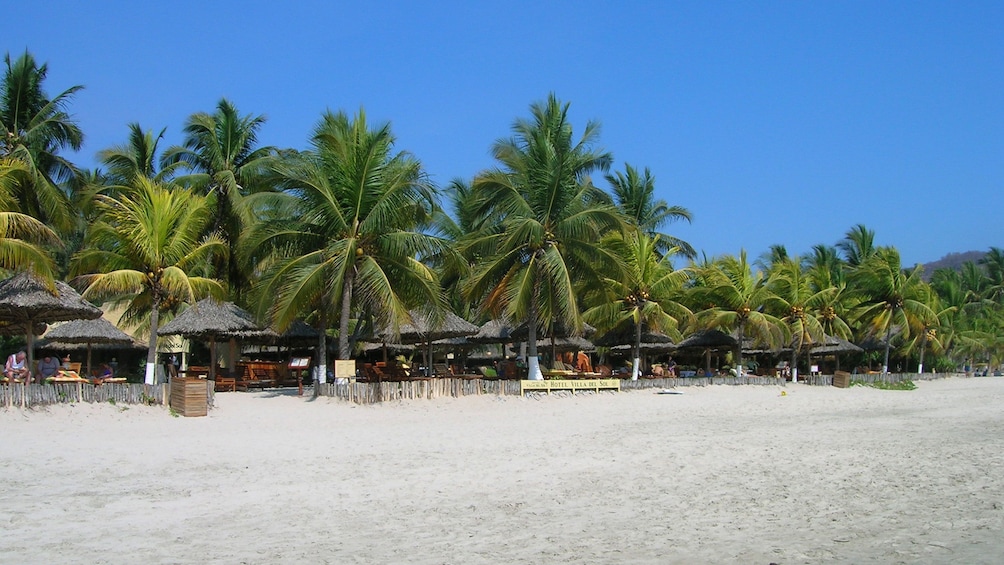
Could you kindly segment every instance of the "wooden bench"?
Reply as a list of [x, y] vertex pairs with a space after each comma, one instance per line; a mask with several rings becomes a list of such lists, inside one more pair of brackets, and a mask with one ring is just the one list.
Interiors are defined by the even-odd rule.
[[520, 385], [521, 395], [528, 391], [533, 392], [545, 391], [548, 395], [553, 390], [569, 390], [573, 391], [582, 390], [590, 390], [598, 392], [600, 390], [620, 390], [620, 379], [598, 379], [573, 379], [551, 380], [521, 380]]
[[275, 363], [257, 362], [252, 362], [244, 364], [244, 370], [241, 375], [237, 380], [235, 384], [237, 390], [247, 391], [252, 388], [264, 388], [273, 386], [277, 386], [280, 377], [278, 369], [279, 365]]

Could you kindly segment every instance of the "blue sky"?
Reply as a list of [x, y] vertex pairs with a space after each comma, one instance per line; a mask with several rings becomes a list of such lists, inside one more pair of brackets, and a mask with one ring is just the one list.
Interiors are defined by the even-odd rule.
[[589, 119], [602, 123], [600, 146], [614, 154], [616, 171], [628, 164], [653, 169], [659, 197], [692, 210], [695, 221], [666, 229], [711, 256], [746, 250], [754, 258], [773, 244], [784, 244], [792, 254], [804, 254], [816, 243], [835, 244], [851, 226], [861, 222], [876, 232], [877, 243], [899, 247], [904, 264], [935, 260], [949, 252], [1004, 247], [1004, 4], [997, 2], [581, 2], [171, 2], [18, 2], [4, 8], [3, 50], [16, 56], [26, 48], [49, 65], [48, 91], [53, 94], [77, 83], [85, 86], [70, 106], [88, 138], [75, 163], [92, 168], [96, 151], [125, 141], [130, 121], [149, 129], [168, 127], [165, 146], [180, 142], [183, 123], [195, 111], [212, 111], [220, 97], [230, 98], [243, 113], [263, 114], [269, 119], [260, 137], [263, 144], [305, 149], [311, 131], [324, 109], [355, 111], [364, 106], [370, 120], [391, 122], [400, 149], [413, 152], [440, 186], [493, 165], [489, 146], [551, 91], [567, 103], [578, 134]]

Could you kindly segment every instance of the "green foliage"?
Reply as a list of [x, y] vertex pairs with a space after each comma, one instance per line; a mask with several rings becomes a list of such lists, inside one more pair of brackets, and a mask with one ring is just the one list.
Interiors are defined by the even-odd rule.
[[915, 390], [917, 387], [913, 380], [906, 380], [891, 382], [886, 382], [878, 381], [869, 383], [859, 380], [851, 380], [851, 386], [865, 386], [882, 390]]
[[568, 104], [562, 104], [552, 93], [546, 101], [531, 105], [531, 119], [519, 119], [513, 124], [514, 137], [496, 141], [491, 150], [500, 167], [478, 174], [472, 186], [478, 201], [477, 216], [494, 218], [496, 228], [473, 233], [462, 243], [461, 250], [483, 249], [490, 250], [465, 282], [464, 293], [468, 300], [483, 305], [482, 309], [494, 317], [503, 317], [518, 323], [529, 322], [529, 356], [536, 359], [536, 330], [557, 324], [577, 332], [581, 331], [582, 324], [576, 292], [576, 282], [586, 280], [595, 284], [606, 269], [618, 269], [620, 261], [595, 245], [607, 231], [623, 229], [622, 218], [607, 195], [590, 183], [588, 173], [597, 170], [607, 170], [612, 160], [610, 153], [593, 149], [599, 133], [599, 124], [588, 123], [581, 138], [575, 142], [568, 116]]
[[442, 308], [443, 300], [436, 273], [420, 259], [449, 252], [446, 241], [424, 232], [431, 220], [436, 194], [416, 158], [404, 152], [394, 153], [394, 138], [388, 124], [370, 129], [363, 111], [353, 118], [343, 113], [325, 113], [313, 132], [313, 149], [277, 164], [276, 171], [286, 192], [279, 194], [261, 194], [249, 199], [249, 206], [275, 219], [258, 223], [249, 231], [246, 248], [256, 256], [255, 270], [263, 274], [257, 301], [262, 311], [281, 331], [299, 316], [316, 311], [321, 319], [330, 311], [339, 313], [339, 358], [349, 358], [350, 313], [359, 312], [363, 318], [375, 320], [376, 326], [396, 328], [407, 317], [409, 309], [422, 305], [431, 309]]

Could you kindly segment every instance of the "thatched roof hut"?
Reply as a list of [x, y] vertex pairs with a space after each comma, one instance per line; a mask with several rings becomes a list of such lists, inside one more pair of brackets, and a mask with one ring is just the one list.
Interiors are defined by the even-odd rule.
[[34, 359], [33, 349], [35, 332], [38, 324], [80, 319], [93, 319], [101, 317], [103, 312], [92, 304], [85, 300], [72, 288], [64, 282], [55, 281], [55, 293], [33, 275], [26, 272], [21, 272], [0, 283], [0, 321], [12, 328], [20, 327], [22, 332], [26, 335], [28, 363], [32, 366]]
[[261, 339], [276, 335], [270, 329], [261, 327], [250, 313], [240, 308], [231, 302], [222, 302], [211, 299], [204, 299], [191, 306], [158, 330], [158, 335], [180, 335], [190, 338], [208, 339], [210, 343], [210, 379], [215, 380], [216, 352], [216, 339]]
[[86, 366], [86, 374], [90, 376], [92, 367], [92, 344], [99, 343], [120, 346], [131, 348], [134, 343], [133, 338], [103, 318], [98, 318], [91, 320], [76, 320], [67, 322], [51, 328], [44, 336], [48, 342], [85, 344], [87, 349]]

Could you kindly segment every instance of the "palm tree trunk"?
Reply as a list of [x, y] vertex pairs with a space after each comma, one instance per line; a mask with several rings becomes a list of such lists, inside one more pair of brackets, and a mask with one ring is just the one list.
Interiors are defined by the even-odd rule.
[[343, 284], [339, 325], [339, 348], [338, 359], [349, 359], [351, 354], [349, 346], [349, 327], [351, 304], [351, 300], [353, 291], [354, 275], [354, 270], [350, 269], [346, 275]]
[[797, 359], [798, 347], [793, 346], [789, 370], [792, 378], [792, 383], [797, 383]]
[[633, 355], [634, 361], [631, 380], [638, 380], [640, 372], [640, 353], [641, 331], [641, 325], [640, 320], [635, 323], [635, 338], [633, 346]]
[[924, 359], [926, 347], [927, 336], [927, 332], [926, 328], [922, 330], [924, 332], [922, 337], [920, 355], [918, 367], [918, 375], [923, 374], [924, 363]]
[[159, 308], [161, 301], [160, 293], [159, 289], [153, 289], [152, 295], [150, 335], [148, 347], [148, 352], [145, 373], [145, 384], [150, 385], [155, 384], [156, 376], [157, 340], [157, 334], [159, 323]]
[[537, 293], [535, 289], [530, 305], [530, 309], [527, 322], [528, 326], [528, 380], [543, 380], [543, 375], [540, 368], [537, 346], [536, 326], [538, 306], [537, 303]]
[[892, 326], [891, 321], [887, 327], [886, 335], [886, 339], [884, 361], [882, 373], [887, 375], [889, 364], [890, 346], [891, 332]]
[[745, 319], [739, 322], [738, 335], [738, 342], [736, 350], [737, 351], [735, 368], [736, 370], [736, 376], [742, 376], [742, 349], [745, 326]]
[[326, 379], [326, 331], [327, 321], [326, 310], [322, 304], [319, 315], [318, 328], [319, 332], [317, 353], [316, 374], [314, 381], [313, 394], [316, 398], [319, 394], [319, 384], [325, 383]]

